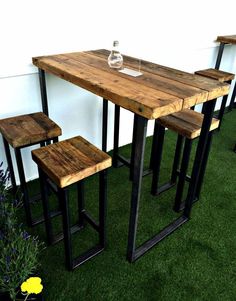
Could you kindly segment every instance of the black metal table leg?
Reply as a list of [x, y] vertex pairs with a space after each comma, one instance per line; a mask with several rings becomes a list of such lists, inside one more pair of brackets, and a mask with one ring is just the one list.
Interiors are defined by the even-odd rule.
[[118, 167], [119, 166], [118, 161], [118, 156], [119, 140], [119, 136], [120, 118], [120, 106], [116, 105], [115, 106], [114, 123], [114, 135], [113, 152], [113, 165], [114, 167]]
[[224, 49], [225, 44], [224, 43], [220, 43], [220, 44], [219, 48], [216, 62], [215, 69], [219, 70], [220, 65]]
[[131, 182], [133, 180], [134, 166], [134, 162], [136, 147], [134, 142], [136, 138], [137, 134], [137, 124], [140, 116], [136, 114], [134, 115], [133, 130], [132, 142], [131, 149], [130, 166], [130, 178]]
[[39, 68], [38, 70], [39, 74], [40, 89], [41, 93], [41, 99], [43, 112], [48, 116], [49, 116], [48, 109], [47, 93], [46, 88], [45, 71]]
[[133, 173], [132, 193], [131, 198], [130, 218], [129, 223], [128, 245], [127, 248], [127, 261], [132, 262], [135, 258], [135, 244], [137, 227], [138, 215], [138, 210], [141, 190], [141, 186], [143, 166], [144, 154], [145, 145], [146, 137], [147, 123], [147, 119], [138, 115], [135, 115], [136, 123], [136, 128], [134, 137], [133, 141], [135, 148], [134, 156]]
[[108, 116], [108, 100], [104, 99], [103, 100], [103, 109], [102, 126], [102, 149], [105, 153], [107, 150], [107, 132]]
[[192, 172], [191, 179], [185, 204], [184, 213], [184, 217], [185, 215], [188, 219], [190, 217], [191, 209], [196, 193], [196, 189], [199, 178], [200, 171], [202, 164], [206, 147], [209, 134], [209, 130], [211, 125], [213, 115], [216, 101], [216, 99], [215, 99], [205, 103], [204, 108], [205, 113], [203, 121], [200, 135], [198, 143], [194, 162]]

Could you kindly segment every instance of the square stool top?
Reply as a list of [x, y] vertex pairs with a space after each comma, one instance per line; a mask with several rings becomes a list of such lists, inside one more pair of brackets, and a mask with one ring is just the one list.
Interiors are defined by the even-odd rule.
[[60, 127], [42, 112], [35, 113], [17, 116], [3, 119], [0, 120], [0, 132], [12, 147], [16, 148], [38, 143], [45, 140], [60, 136], [62, 132]]
[[[201, 129], [204, 115], [203, 114], [190, 109], [184, 109], [184, 110], [162, 117], [157, 121], [163, 126], [166, 127], [183, 136], [189, 139], [194, 139], [200, 136]], [[210, 131], [215, 130], [219, 125], [219, 120], [215, 118], [212, 118], [212, 122], [210, 127]]]
[[80, 136], [72, 138], [37, 149], [32, 151], [32, 158], [54, 183], [61, 188], [66, 187], [76, 182], [105, 169], [111, 166], [111, 157]]

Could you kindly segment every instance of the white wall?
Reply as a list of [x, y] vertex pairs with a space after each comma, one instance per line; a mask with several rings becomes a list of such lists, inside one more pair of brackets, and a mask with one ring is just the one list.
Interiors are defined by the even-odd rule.
[[[112, 41], [116, 39], [120, 40], [120, 48], [123, 53], [191, 72], [203, 68], [214, 67], [218, 45], [214, 42], [217, 36], [236, 33], [235, 22], [236, 0], [218, 1], [205, 0], [191, 1], [187, 0], [169, 1], [115, 1], [102, 0], [98, 1], [48, 0], [35, 1], [25, 0], [2, 0], [1, 5], [1, 17], [0, 21], [1, 35], [0, 60], [0, 118], [33, 112], [41, 110], [40, 94], [37, 74], [37, 70], [31, 63], [32, 56], [43, 55], [111, 47]], [[62, 127], [63, 131], [62, 139], [80, 134], [98, 146], [101, 146], [101, 124], [102, 102], [99, 97], [48, 74], [47, 81], [50, 117]], [[123, 110], [121, 124], [121, 144], [130, 143], [132, 134], [132, 114]], [[236, 46], [226, 46], [221, 68], [227, 71], [236, 72]], [[31, 160], [30, 149], [26, 149], [22, 152], [29, 180], [36, 176], [36, 169]], [[6, 161], [2, 143], [0, 141], [0, 161], [4, 160], [4, 167], [6, 167]], [[113, 125], [113, 105], [109, 104], [109, 124]], [[108, 148], [112, 149], [112, 127], [109, 127], [109, 135]], [[152, 134], [152, 123], [147, 133]]]

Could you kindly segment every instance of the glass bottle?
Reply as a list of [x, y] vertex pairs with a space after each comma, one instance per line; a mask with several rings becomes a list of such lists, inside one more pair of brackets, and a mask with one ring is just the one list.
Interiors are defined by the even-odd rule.
[[122, 67], [123, 63], [123, 58], [118, 48], [119, 44], [118, 40], [113, 42], [113, 47], [110, 54], [108, 58], [108, 63], [111, 68], [120, 69]]

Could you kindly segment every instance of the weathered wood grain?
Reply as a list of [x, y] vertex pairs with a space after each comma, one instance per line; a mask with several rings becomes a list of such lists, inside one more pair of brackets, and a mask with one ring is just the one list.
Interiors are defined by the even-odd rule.
[[[189, 107], [196, 103], [196, 94], [197, 96], [197, 101], [202, 102], [206, 100], [208, 96], [208, 92], [203, 90], [177, 81], [173, 79], [165, 78], [164, 77], [151, 72], [142, 70], [143, 75], [139, 77], [131, 77], [128, 75], [119, 72], [119, 76], [123, 78], [139, 85], [139, 87], [143, 86], [152, 88], [166, 93], [182, 99], [185, 106]], [[113, 70], [108, 66], [107, 62], [107, 58], [102, 58], [92, 54], [93, 53], [77, 53], [75, 54], [69, 54], [63, 57], [71, 58], [70, 59], [75, 62], [77, 60], [85, 64], [88, 64], [96, 69], [103, 70], [110, 73], [111, 71], [116, 77], [117, 71]], [[130, 66], [135, 70], [135, 66]]]
[[[167, 116], [161, 117], [158, 121], [161, 125], [166, 127], [183, 136], [189, 139], [193, 139], [200, 136], [201, 129], [204, 115], [198, 112], [189, 109], [185, 109], [183, 110]], [[219, 127], [219, 120], [214, 118], [213, 117], [210, 129], [211, 132], [213, 130]]]
[[[207, 78], [202, 77], [173, 69], [142, 61], [142, 69], [143, 75], [139, 77], [132, 77], [121, 73], [108, 67], [107, 61], [108, 51], [104, 50], [98, 50], [96, 51], [90, 51], [33, 58], [33, 63], [38, 67], [44, 70], [92, 92], [117, 104], [122, 107], [149, 119], [153, 119], [170, 114], [199, 103], [227, 94], [229, 90], [229, 86], [225, 84], [219, 83]], [[137, 69], [138, 63], [137, 59], [124, 56], [124, 60], [125, 64], [128, 68]]]
[[150, 87], [143, 85], [141, 87], [134, 82], [121, 76], [117, 70], [115, 75], [114, 71], [109, 68], [107, 72], [91, 66], [88, 64], [82, 63], [77, 60], [73, 60], [62, 55], [59, 55], [51, 57], [46, 57], [42, 59], [35, 59], [34, 62], [38, 67], [46, 71], [88, 90], [115, 103], [124, 108], [150, 119], [154, 119], [160, 116], [169, 114], [181, 110], [183, 104], [183, 100], [174, 96]]
[[3, 119], [0, 120], [0, 131], [1, 133], [12, 147], [16, 148], [17, 147], [21, 147], [32, 144], [38, 143], [38, 142], [53, 138], [61, 135], [61, 128], [54, 122], [43, 113], [40, 112], [35, 113], [17, 116], [12, 117]]
[[218, 36], [216, 41], [219, 42], [227, 44], [227, 43], [232, 44], [236, 44], [236, 35], [227, 35], [225, 36]]
[[210, 69], [199, 70], [194, 73], [196, 74], [210, 78], [217, 80], [220, 82], [226, 82], [234, 79], [235, 75], [231, 73], [219, 70], [212, 68], [208, 68]]
[[[156, 64], [143, 60], [142, 59], [141, 66], [141, 72], [145, 71], [162, 76], [163, 78], [167, 78], [193, 87], [201, 89], [208, 92], [208, 98], [204, 101], [214, 99], [219, 97], [223, 95], [227, 95], [229, 92], [229, 88], [228, 84], [222, 85], [222, 83], [217, 83], [213, 80], [209, 78], [205, 78], [200, 76], [168, 67]], [[137, 70], [139, 60], [128, 56], [124, 55], [124, 66], [131, 67], [135, 67]], [[106, 50], [102, 49], [98, 50], [86, 52], [106, 59], [106, 58], [109, 53], [110, 52]], [[202, 99], [197, 99], [196, 104], [204, 102]], [[188, 107], [187, 104], [183, 107]]]
[[32, 151], [32, 158], [38, 165], [55, 183], [57, 185], [62, 188], [66, 187], [76, 182], [105, 169], [111, 166], [111, 157], [87, 141], [82, 136], [78, 136], [37, 149]]

